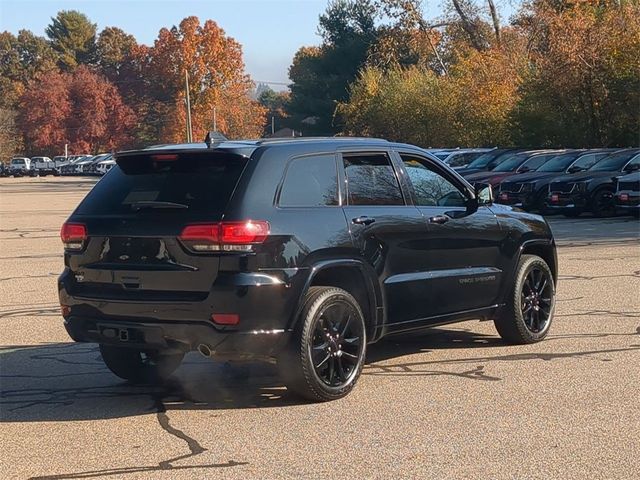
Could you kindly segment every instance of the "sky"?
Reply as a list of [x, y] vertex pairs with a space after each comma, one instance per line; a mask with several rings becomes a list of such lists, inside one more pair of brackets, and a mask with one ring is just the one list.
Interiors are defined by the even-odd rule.
[[[87, 15], [97, 26], [99, 31], [108, 26], [116, 26], [133, 35], [139, 43], [151, 45], [162, 27], [177, 25], [185, 17], [195, 15], [202, 21], [212, 19], [231, 36], [243, 45], [244, 59], [247, 71], [256, 82], [270, 83], [275, 90], [284, 89], [289, 82], [287, 71], [296, 51], [303, 45], [318, 45], [321, 39], [317, 34], [318, 17], [326, 8], [328, 0], [119, 0], [0, 0], [0, 30], [7, 30], [15, 34], [22, 29], [30, 30], [36, 34], [44, 36], [45, 28], [59, 10], [78, 10]], [[429, 18], [437, 16], [440, 10], [440, 0], [429, 0], [425, 2], [425, 14]]]

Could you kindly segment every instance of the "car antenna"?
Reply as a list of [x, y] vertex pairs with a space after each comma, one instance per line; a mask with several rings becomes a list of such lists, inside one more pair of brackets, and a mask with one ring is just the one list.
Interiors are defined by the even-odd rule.
[[212, 145], [214, 143], [218, 143], [229, 140], [221, 133], [216, 131], [209, 131], [206, 136], [204, 141], [209, 149]]

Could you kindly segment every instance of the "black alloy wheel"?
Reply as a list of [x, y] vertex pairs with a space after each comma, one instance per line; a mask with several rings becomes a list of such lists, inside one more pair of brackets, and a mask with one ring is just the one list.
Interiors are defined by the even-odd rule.
[[364, 316], [356, 299], [345, 290], [336, 287], [312, 286], [305, 296], [300, 314], [289, 347], [284, 350], [278, 359], [278, 369], [287, 389], [300, 396], [313, 401], [326, 401], [339, 399], [347, 395], [355, 386], [364, 365], [366, 350], [367, 336]]
[[341, 387], [348, 383], [357, 369], [364, 337], [363, 324], [353, 320], [358, 314], [350, 303], [343, 300], [338, 300], [324, 307], [315, 323], [313, 338], [310, 347], [310, 352], [313, 362], [314, 371], [320, 380], [330, 387]]
[[522, 301], [521, 310], [525, 325], [531, 333], [537, 334], [545, 330], [548, 325], [552, 311], [552, 304], [553, 296], [552, 281], [547, 277], [548, 271], [534, 266], [528, 273], [523, 283], [521, 291], [521, 297]]
[[520, 259], [516, 273], [515, 284], [512, 290], [507, 296], [505, 305], [499, 311], [497, 316], [494, 320], [494, 324], [499, 334], [506, 342], [514, 344], [529, 344], [539, 342], [547, 336], [552, 322], [555, 305], [555, 287], [553, 275], [547, 263], [541, 258], [535, 255], [524, 254]]
[[592, 206], [592, 212], [595, 217], [607, 217], [615, 215], [615, 202], [613, 193], [608, 190], [605, 189], [598, 191], [594, 194]]

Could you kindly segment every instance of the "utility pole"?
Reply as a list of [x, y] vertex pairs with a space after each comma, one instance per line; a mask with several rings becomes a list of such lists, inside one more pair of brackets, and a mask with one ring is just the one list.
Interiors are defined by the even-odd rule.
[[65, 143], [65, 160], [68, 156], [68, 145], [69, 144]]
[[216, 132], [217, 132], [217, 113], [215, 105], [213, 108], [213, 131]]
[[192, 135], [191, 114], [190, 101], [188, 72], [185, 69], [185, 78], [186, 100], [186, 129], [187, 143], [192, 143]]
[[275, 132], [275, 118], [276, 117], [272, 116], [271, 121], [271, 134], [273, 135]]

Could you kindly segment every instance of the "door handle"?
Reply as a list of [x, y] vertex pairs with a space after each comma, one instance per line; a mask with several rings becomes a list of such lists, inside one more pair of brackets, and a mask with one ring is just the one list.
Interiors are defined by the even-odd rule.
[[363, 225], [369, 225], [375, 222], [375, 220], [376, 219], [365, 216], [358, 216], [360, 217], [353, 218], [352, 221], [354, 224]]
[[428, 219], [429, 223], [441, 224], [445, 224], [449, 221], [450, 217], [446, 215], [438, 215], [431, 217]]

